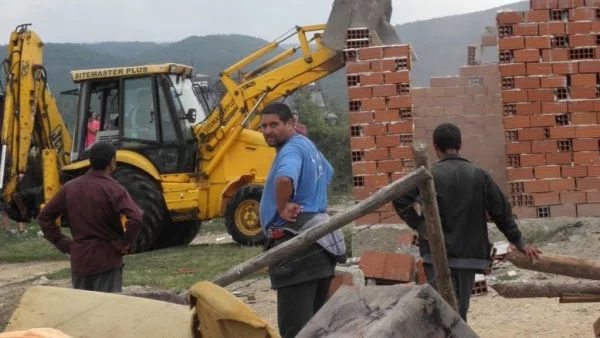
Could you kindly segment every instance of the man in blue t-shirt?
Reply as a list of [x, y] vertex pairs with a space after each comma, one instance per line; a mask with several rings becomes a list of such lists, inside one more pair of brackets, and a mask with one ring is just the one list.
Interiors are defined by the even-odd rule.
[[[298, 233], [327, 219], [327, 188], [333, 175], [333, 169], [330, 164], [310, 140], [294, 131], [295, 123], [290, 109], [285, 103], [271, 103], [262, 110], [261, 129], [267, 143], [277, 149], [277, 154], [266, 181], [260, 205], [260, 220], [268, 240], [266, 249], [280, 244], [293, 237]], [[338, 241], [323, 242], [323, 238], [309, 248], [291, 257], [269, 267], [269, 274], [272, 286], [277, 292], [279, 329], [282, 337], [294, 337], [325, 302], [334, 272], [337, 259], [345, 254], [345, 247], [340, 249], [337, 244], [344, 245]]]

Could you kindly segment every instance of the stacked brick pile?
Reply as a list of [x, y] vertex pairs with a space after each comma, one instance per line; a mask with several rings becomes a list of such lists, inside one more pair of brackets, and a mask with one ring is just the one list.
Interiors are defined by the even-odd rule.
[[[357, 48], [345, 50], [349, 106], [349, 119], [351, 138], [351, 153], [353, 177], [353, 193], [356, 201], [361, 201], [382, 187], [405, 175], [415, 168], [411, 148], [413, 136], [411, 87], [409, 74], [411, 66], [410, 49], [409, 45], [386, 45], [387, 46]], [[356, 225], [389, 224], [401, 222], [389, 204], [356, 221]]]
[[517, 215], [524, 218], [600, 216], [600, 158], [599, 151], [600, 129], [600, 105], [598, 83], [600, 68], [600, 19], [600, 0], [531, 0], [529, 12], [502, 12], [497, 14], [498, 43], [507, 161], [508, 194]]
[[464, 66], [459, 69], [459, 76], [430, 78], [431, 87], [423, 88], [413, 88], [412, 92], [413, 100], [415, 138], [424, 140], [429, 146], [431, 161], [437, 160], [432, 146], [432, 134], [436, 126], [444, 122], [450, 122], [455, 124], [461, 129], [463, 140], [461, 155], [490, 172], [496, 183], [503, 187], [506, 185], [506, 169], [504, 145], [504, 131], [502, 127], [502, 109], [499, 84], [499, 70], [497, 64], [486, 64], [482, 65]]

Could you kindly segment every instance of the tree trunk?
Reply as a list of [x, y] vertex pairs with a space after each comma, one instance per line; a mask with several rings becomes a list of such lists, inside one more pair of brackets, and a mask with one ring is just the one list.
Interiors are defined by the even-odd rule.
[[495, 284], [489, 286], [493, 289], [500, 295], [506, 298], [533, 298], [542, 297], [551, 298], [560, 297], [567, 294], [572, 295], [578, 294], [581, 295], [588, 295], [592, 294], [596, 295], [600, 295], [600, 283], [596, 282], [574, 283], [556, 283], [550, 282], [548, 283], [538, 284], [534, 283], [504, 284]]
[[595, 280], [600, 280], [600, 261], [577, 257], [562, 255], [545, 253], [540, 255], [539, 261], [531, 261], [524, 255], [517, 250], [508, 254], [507, 258], [511, 263], [520, 268], [530, 270], [563, 275], [577, 278], [581, 278]]

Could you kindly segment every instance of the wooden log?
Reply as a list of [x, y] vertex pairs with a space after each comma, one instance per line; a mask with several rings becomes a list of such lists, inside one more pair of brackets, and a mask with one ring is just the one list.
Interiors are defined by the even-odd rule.
[[600, 302], [600, 295], [586, 294], [563, 294], [559, 299], [559, 303], [581, 303], [596, 302]]
[[593, 325], [594, 335], [594, 337], [600, 337], [600, 318], [598, 318]]
[[421, 182], [431, 176], [428, 170], [421, 167], [404, 177], [382, 188], [368, 198], [347, 209], [343, 212], [337, 214], [327, 221], [303, 232], [297, 236], [232, 268], [216, 277], [212, 282], [223, 287], [228, 285], [262, 268], [280, 261], [291, 256], [295, 253], [308, 247], [320, 238], [329, 233], [344, 226], [384, 205], [393, 199], [415, 188]]
[[562, 255], [546, 253], [540, 255], [540, 259], [536, 261], [531, 261], [523, 254], [517, 251], [513, 251], [507, 255], [507, 259], [513, 264], [518, 267], [524, 269], [568, 276], [576, 278], [581, 278], [595, 280], [600, 280], [600, 261], [577, 257]]
[[[432, 263], [434, 268], [436, 279], [436, 288], [444, 300], [456, 311], [458, 311], [456, 298], [453, 289], [451, 276], [443, 232], [439, 212], [433, 178], [429, 178], [419, 184], [419, 188], [426, 225], [426, 234], [431, 254]], [[423, 141], [418, 141], [413, 144], [413, 151], [416, 165], [430, 169], [430, 161], [427, 152], [427, 146]]]
[[600, 295], [600, 283], [595, 282], [575, 283], [559, 283], [550, 282], [539, 284], [535, 283], [503, 284], [496, 284], [490, 285], [498, 294], [506, 298], [539, 298], [543, 297], [550, 298], [560, 297], [565, 294], [595, 294]]

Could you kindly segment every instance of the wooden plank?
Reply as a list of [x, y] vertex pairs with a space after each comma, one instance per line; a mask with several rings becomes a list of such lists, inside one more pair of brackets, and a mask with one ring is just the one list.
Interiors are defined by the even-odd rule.
[[547, 283], [521, 283], [495, 284], [491, 286], [498, 294], [506, 298], [536, 298], [540, 297], [553, 298], [559, 297], [564, 294], [595, 294], [600, 295], [600, 283], [595, 282], [579, 283], [561, 283], [549, 282]]
[[596, 302], [600, 302], [600, 295], [588, 294], [564, 294], [560, 296], [559, 301], [561, 303], [581, 303]]
[[585, 258], [562, 255], [546, 253], [540, 255], [540, 259], [536, 261], [531, 261], [524, 255], [516, 250], [507, 255], [507, 259], [516, 266], [523, 269], [563, 275], [577, 278], [581, 278], [595, 280], [600, 280], [600, 261]]

